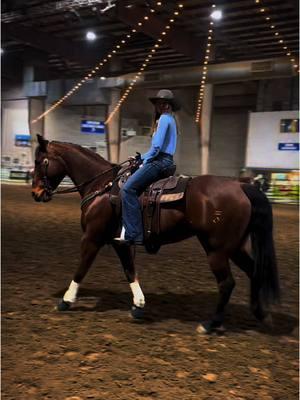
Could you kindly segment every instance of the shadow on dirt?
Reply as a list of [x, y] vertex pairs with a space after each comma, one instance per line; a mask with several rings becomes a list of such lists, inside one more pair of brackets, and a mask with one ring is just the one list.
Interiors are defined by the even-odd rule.
[[[160, 294], [150, 293], [145, 293], [146, 300], [145, 315], [142, 323], [149, 324], [159, 322], [170, 319], [176, 319], [182, 322], [197, 322], [208, 319], [212, 316], [217, 299], [217, 293], [207, 292], [197, 292], [186, 294], [181, 294], [169, 292]], [[272, 328], [263, 326], [253, 317], [247, 304], [230, 303], [228, 307], [225, 324], [228, 331], [239, 332], [250, 330], [264, 333], [275, 336], [280, 335], [289, 335], [298, 325], [298, 320], [294, 317], [290, 315], [277, 312], [272, 312], [273, 324]], [[78, 302], [70, 310], [70, 312], [104, 312], [113, 310], [128, 311], [131, 306], [131, 292], [115, 292], [107, 290], [96, 290], [83, 288], [79, 290]], [[53, 294], [54, 298], [62, 298], [66, 289]], [[95, 302], [95, 307], [87, 307], [81, 304], [87, 301], [91, 302], [91, 300]]]

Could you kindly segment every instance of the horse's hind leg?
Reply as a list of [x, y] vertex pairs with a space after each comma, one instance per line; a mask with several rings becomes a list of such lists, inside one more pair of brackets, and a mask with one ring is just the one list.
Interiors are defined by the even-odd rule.
[[267, 315], [263, 308], [259, 294], [260, 287], [255, 280], [253, 276], [254, 274], [254, 261], [245, 249], [238, 249], [235, 253], [231, 258], [234, 263], [242, 270], [246, 273], [249, 278], [251, 282], [251, 296], [250, 298], [251, 310], [255, 316], [259, 321], [263, 321]]
[[197, 328], [197, 333], [210, 333], [214, 331], [219, 329], [222, 325], [224, 318], [225, 308], [230, 298], [233, 289], [235, 284], [230, 268], [228, 256], [222, 252], [211, 252], [208, 256], [209, 265], [216, 278], [218, 285], [219, 292], [217, 306], [215, 313], [212, 319], [208, 321], [202, 322]]
[[86, 275], [94, 260], [101, 245], [86, 234], [82, 237], [81, 244], [81, 259], [80, 264], [75, 274], [73, 279], [70, 284], [68, 289], [65, 293], [62, 300], [56, 308], [60, 311], [65, 311], [69, 309], [71, 305], [75, 303], [77, 298], [78, 289], [80, 284]]
[[133, 295], [133, 304], [131, 312], [133, 317], [138, 319], [143, 317], [143, 309], [145, 305], [145, 300], [144, 295], [139, 284], [134, 262], [135, 254], [135, 248], [131, 246], [123, 245], [113, 245], [114, 248], [121, 261], [126, 277], [130, 285], [131, 290]]

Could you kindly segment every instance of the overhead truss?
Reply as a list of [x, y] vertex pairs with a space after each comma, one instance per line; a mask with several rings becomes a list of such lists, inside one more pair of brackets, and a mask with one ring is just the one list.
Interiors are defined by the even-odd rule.
[[[99, 8], [100, 12], [104, 12], [111, 8], [115, 6], [117, 0], [62, 0], [55, 3], [45, 4], [37, 6], [32, 6], [30, 9], [30, 17], [37, 17], [42, 16], [44, 17], [57, 11], [70, 11], [88, 7], [93, 7], [102, 6]], [[3, 13], [2, 14], [1, 18], [3, 23], [7, 23], [15, 21], [19, 19], [24, 18], [24, 14], [20, 11], [13, 11], [9, 12]]]

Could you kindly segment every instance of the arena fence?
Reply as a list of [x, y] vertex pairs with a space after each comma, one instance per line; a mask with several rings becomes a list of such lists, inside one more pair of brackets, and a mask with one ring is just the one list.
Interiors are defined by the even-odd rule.
[[267, 197], [269, 198], [271, 202], [277, 203], [292, 204], [299, 204], [299, 175], [297, 180], [275, 179], [271, 180], [269, 189], [266, 192]]
[[[293, 179], [287, 179], [287, 174], [276, 174], [276, 176], [269, 182], [268, 189], [264, 191], [272, 203], [293, 204], [299, 204], [299, 174], [293, 174]], [[1, 183], [22, 184], [31, 184], [31, 178], [29, 174], [26, 170], [21, 170], [2, 168], [1, 171]], [[70, 178], [67, 177], [62, 181], [61, 186], [72, 186], [73, 184]]]

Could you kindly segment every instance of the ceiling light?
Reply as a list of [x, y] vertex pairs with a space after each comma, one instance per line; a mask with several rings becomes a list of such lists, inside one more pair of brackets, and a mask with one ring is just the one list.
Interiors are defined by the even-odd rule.
[[88, 40], [92, 41], [96, 39], [96, 34], [94, 32], [90, 31], [89, 30], [86, 34], [86, 36], [87, 40]]
[[106, 80], [106, 77], [102, 76], [99, 78], [102, 80]]
[[220, 10], [216, 10], [212, 12], [211, 15], [210, 15], [213, 20], [221, 20], [222, 18], [222, 11]]

